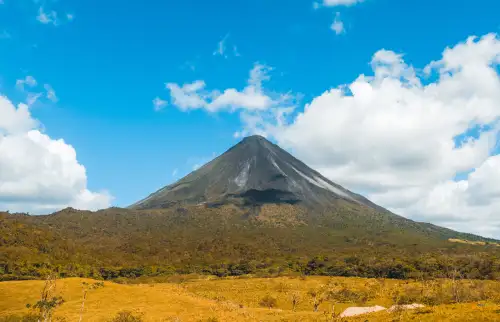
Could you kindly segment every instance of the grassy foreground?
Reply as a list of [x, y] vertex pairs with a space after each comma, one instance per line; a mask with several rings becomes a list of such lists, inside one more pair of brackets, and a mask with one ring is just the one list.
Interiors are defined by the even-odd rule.
[[[267, 279], [255, 278], [220, 279], [210, 278], [180, 279], [166, 283], [120, 284], [105, 282], [103, 287], [88, 291], [82, 321], [111, 321], [119, 312], [127, 310], [147, 321], [335, 321], [500, 321], [500, 282], [486, 281], [466, 281], [462, 282], [444, 281], [413, 282], [392, 280], [330, 277], [280, 277]], [[0, 283], [0, 321], [22, 321], [13, 317], [25, 315], [31, 311], [26, 307], [26, 303], [35, 303], [39, 297], [45, 281], [11, 281]], [[65, 302], [55, 310], [54, 319], [62, 321], [79, 321], [82, 301], [82, 282], [93, 283], [97, 281], [78, 278], [57, 280], [56, 294], [62, 296]], [[414, 302], [427, 304], [425, 308], [412, 311], [395, 313], [381, 312], [348, 319], [332, 318], [332, 310], [340, 314], [346, 307], [380, 305], [388, 307], [396, 303], [410, 303]], [[313, 312], [316, 303], [318, 312]], [[293, 311], [294, 298], [296, 306]]]

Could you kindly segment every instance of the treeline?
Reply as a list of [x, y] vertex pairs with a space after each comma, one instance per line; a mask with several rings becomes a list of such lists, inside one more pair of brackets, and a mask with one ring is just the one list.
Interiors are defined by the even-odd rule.
[[342, 259], [319, 256], [309, 259], [283, 260], [277, 259], [266, 261], [242, 261], [235, 263], [225, 263], [205, 265], [198, 264], [172, 265], [167, 265], [104, 267], [74, 263], [60, 264], [54, 265], [49, 262], [43, 263], [0, 263], [0, 280], [37, 279], [42, 278], [52, 272], [62, 278], [67, 277], [85, 277], [97, 279], [112, 280], [123, 278], [151, 277], [190, 274], [203, 274], [221, 277], [246, 275], [250, 274], [263, 277], [270, 277], [288, 275], [314, 275], [375, 278], [409, 279], [451, 278], [464, 279], [483, 279], [500, 280], [500, 259], [474, 255], [456, 257], [445, 256], [426, 256], [415, 258], [396, 258], [388, 259], [380, 258], [376, 260], [359, 256], [350, 256]]

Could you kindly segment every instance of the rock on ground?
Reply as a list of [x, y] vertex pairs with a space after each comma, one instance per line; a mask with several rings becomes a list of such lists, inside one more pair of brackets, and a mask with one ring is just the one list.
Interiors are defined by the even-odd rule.
[[340, 317], [349, 317], [354, 316], [381, 311], [386, 310], [386, 308], [381, 306], [374, 306], [370, 307], [352, 307], [348, 308], [343, 312], [340, 315]]

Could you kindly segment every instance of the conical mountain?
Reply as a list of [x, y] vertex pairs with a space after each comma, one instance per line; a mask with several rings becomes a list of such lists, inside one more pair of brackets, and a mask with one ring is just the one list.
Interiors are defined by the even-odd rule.
[[364, 205], [379, 210], [385, 210], [363, 197], [348, 190], [326, 178], [281, 148], [261, 136], [249, 136], [218, 157], [176, 182], [157, 191], [146, 198], [129, 207], [139, 209], [165, 208], [177, 204], [219, 204], [239, 202], [245, 205], [257, 205], [267, 203], [278, 203], [298, 204], [310, 207], [329, 207], [340, 199], [350, 202]]

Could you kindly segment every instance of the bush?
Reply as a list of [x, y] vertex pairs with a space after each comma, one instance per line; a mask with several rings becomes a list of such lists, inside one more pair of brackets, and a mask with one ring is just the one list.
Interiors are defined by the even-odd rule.
[[283, 282], [280, 282], [275, 288], [277, 292], [282, 293], [287, 293], [285, 292], [289, 291], [290, 287], [287, 283]]
[[351, 290], [347, 288], [343, 288], [337, 291], [331, 291], [329, 294], [329, 298], [336, 301], [336, 302], [343, 303], [362, 302], [366, 302], [367, 300], [367, 294], [358, 291], [358, 292]]
[[[395, 304], [400, 305], [410, 304], [415, 303], [419, 303], [423, 301], [424, 300], [423, 291], [422, 287], [418, 287], [417, 285], [409, 285], [405, 287], [400, 291], [396, 292], [393, 296], [393, 300]], [[429, 299], [430, 303], [433, 301]]]
[[272, 308], [277, 306], [277, 302], [276, 298], [273, 297], [269, 295], [267, 295], [263, 298], [262, 298], [259, 304], [261, 307], [265, 307]]
[[380, 287], [379, 285], [368, 285], [363, 288], [359, 288], [354, 290], [350, 288], [342, 283], [336, 283], [333, 285], [329, 285], [329, 288], [325, 295], [326, 295], [327, 299], [339, 303], [358, 303], [363, 304], [372, 299], [376, 297], [376, 293], [377, 293]]
[[141, 322], [143, 321], [141, 316], [137, 315], [134, 315], [132, 312], [128, 311], [121, 311], [109, 322]]

